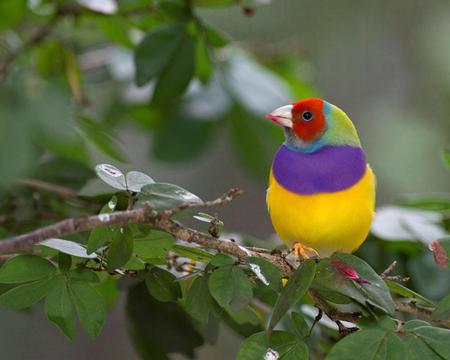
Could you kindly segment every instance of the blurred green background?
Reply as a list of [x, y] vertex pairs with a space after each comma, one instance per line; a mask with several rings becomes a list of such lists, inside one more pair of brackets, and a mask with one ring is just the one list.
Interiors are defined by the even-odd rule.
[[[149, 106], [153, 84], [138, 88], [134, 85], [133, 42], [143, 37], [138, 28], [152, 27], [154, 20], [128, 21], [126, 29], [118, 16], [110, 21], [95, 15], [63, 19], [43, 43], [20, 56], [8, 69], [8, 74], [0, 86], [0, 162], [3, 216], [10, 211], [9, 194], [22, 194], [23, 189], [13, 185], [18, 177], [36, 177], [73, 187], [85, 195], [108, 189], [94, 179], [84, 183], [96, 163], [111, 163], [123, 169], [144, 171], [156, 179], [178, 184], [206, 199], [214, 198], [234, 185], [244, 189], [245, 196], [219, 211], [228, 230], [269, 240], [273, 234], [265, 204], [266, 177], [273, 152], [282, 140], [282, 131], [262, 116], [274, 108], [307, 96], [319, 96], [344, 109], [356, 125], [368, 158], [378, 178], [378, 205], [395, 202], [404, 194], [450, 192], [449, 174], [439, 156], [450, 140], [450, 7], [448, 1], [386, 1], [326, 0], [322, 1], [280, 0], [267, 3], [261, 0], [249, 3], [246, 16], [243, 6], [194, 8], [195, 13], [205, 22], [231, 39], [229, 45], [214, 50], [215, 71], [205, 87], [196, 79], [179, 102]], [[128, 340], [122, 297], [109, 315], [103, 332], [94, 343], [82, 335], [72, 344], [46, 321], [42, 312], [20, 313], [0, 309], [0, 345], [4, 359], [132, 359], [138, 357]], [[12, 12], [13, 0], [0, 5], [0, 56], [7, 56], [8, 49], [20, 47], [22, 34], [28, 34], [45, 22], [52, 10], [50, 1], [26, 1], [15, 19]], [[238, 348], [239, 339], [223, 330], [214, 351], [216, 359], [232, 359]], [[199, 351], [199, 359], [211, 359], [212, 345]]]

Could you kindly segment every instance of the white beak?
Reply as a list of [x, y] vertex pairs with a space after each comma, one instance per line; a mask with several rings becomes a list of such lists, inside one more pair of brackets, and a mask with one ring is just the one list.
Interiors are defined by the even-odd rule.
[[286, 105], [276, 109], [270, 113], [265, 116], [278, 124], [284, 127], [292, 128], [292, 111], [293, 105]]

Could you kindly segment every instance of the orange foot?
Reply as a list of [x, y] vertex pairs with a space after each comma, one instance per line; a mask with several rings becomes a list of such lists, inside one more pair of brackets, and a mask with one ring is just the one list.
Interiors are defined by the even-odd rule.
[[297, 257], [305, 259], [310, 259], [308, 258], [315, 257], [320, 258], [320, 256], [318, 252], [313, 248], [307, 246], [300, 243], [295, 243], [293, 251]]

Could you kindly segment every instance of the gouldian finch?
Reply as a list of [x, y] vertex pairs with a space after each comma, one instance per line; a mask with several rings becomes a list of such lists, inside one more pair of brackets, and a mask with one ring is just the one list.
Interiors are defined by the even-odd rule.
[[336, 252], [354, 252], [366, 238], [373, 218], [375, 202], [375, 177], [367, 162], [355, 127], [350, 119], [340, 108], [318, 98], [309, 98], [276, 109], [266, 116], [283, 127], [285, 132], [285, 141], [279, 148], [274, 158], [270, 173], [267, 195], [267, 203], [272, 223], [277, 234], [283, 242], [294, 250], [299, 257], [307, 258], [313, 256], [327, 257]]

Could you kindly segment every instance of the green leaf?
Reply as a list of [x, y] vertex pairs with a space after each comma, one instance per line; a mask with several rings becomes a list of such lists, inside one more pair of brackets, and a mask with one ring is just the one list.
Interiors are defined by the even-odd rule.
[[117, 287], [117, 280], [110, 276], [107, 276], [106, 279], [102, 280], [99, 284], [94, 285], [94, 287], [103, 297], [107, 306], [110, 308], [114, 305], [116, 301], [119, 296], [119, 290]]
[[238, 1], [236, 0], [194, 0], [195, 7], [196, 6], [216, 7], [215, 6], [221, 7], [228, 6], [238, 3]]
[[408, 334], [404, 337], [403, 341], [407, 348], [407, 351], [404, 357], [409, 360], [421, 360], [425, 359], [430, 360], [443, 360], [443, 358], [436, 354], [432, 348], [428, 346], [425, 342], [421, 341], [419, 338], [412, 334]]
[[243, 308], [236, 311], [232, 311], [231, 309], [225, 309], [225, 310], [232, 319], [238, 324], [243, 324], [247, 323], [252, 325], [257, 326], [261, 324], [261, 320], [260, 317], [256, 311], [250, 306], [248, 306]]
[[127, 48], [133, 48], [133, 43], [130, 38], [129, 34], [129, 30], [127, 26], [127, 22], [123, 17], [108, 15], [110, 16], [100, 16], [95, 18], [96, 21], [103, 33], [112, 41]]
[[135, 50], [136, 84], [141, 86], [160, 74], [167, 66], [175, 54], [182, 40], [182, 28], [176, 25], [165, 25], [152, 30], [144, 38], [138, 45]]
[[405, 343], [407, 344], [408, 354], [408, 359], [418, 360], [419, 359], [441, 360], [450, 358], [450, 330], [429, 326], [407, 326], [409, 322], [405, 325], [405, 329], [409, 329], [405, 338]]
[[148, 273], [145, 279], [145, 283], [149, 292], [153, 297], [159, 301], [175, 301], [181, 297], [181, 288], [178, 282], [176, 276], [169, 272], [165, 270], [158, 267], [153, 267]]
[[211, 76], [212, 72], [212, 66], [211, 61], [209, 57], [208, 51], [208, 47], [204, 36], [198, 36], [196, 43], [196, 58], [195, 56], [196, 64], [196, 69], [195, 71], [196, 75], [203, 84], [207, 84]]
[[274, 331], [270, 336], [265, 332], [261, 332], [254, 334], [242, 342], [240, 350], [237, 356], [237, 360], [273, 359], [288, 360], [305, 360], [309, 359], [309, 352], [307, 347], [304, 342], [300, 341], [294, 334], [283, 331]]
[[394, 332], [377, 329], [371, 330], [361, 330], [346, 336], [335, 345], [333, 347], [327, 355], [326, 360], [349, 360], [372, 359], [400, 360], [405, 359], [405, 353], [407, 349], [403, 342], [401, 340]]
[[48, 77], [56, 75], [61, 75], [65, 70], [65, 63], [66, 61], [65, 56], [66, 56], [64, 47], [59, 41], [53, 40], [47, 40], [34, 50], [33, 54], [35, 67], [39, 75], [43, 77]]
[[262, 283], [267, 286], [278, 292], [281, 291], [282, 287], [281, 279], [281, 275], [278, 269], [273, 264], [268, 261], [261, 258], [254, 257], [250, 257], [245, 260], [250, 266], [251, 269]]
[[421, 320], [410, 320], [405, 323], [403, 327], [403, 330], [408, 331], [412, 331], [420, 327], [425, 326], [431, 326], [428, 322]]
[[0, 19], [0, 30], [11, 28], [26, 14], [27, 8], [27, 2], [24, 0], [2, 0], [0, 3], [0, 13], [2, 15]]
[[143, 258], [156, 258], [165, 256], [168, 250], [170, 250], [175, 241], [173, 236], [163, 231], [151, 230], [150, 234], [143, 238], [136, 238], [134, 242], [134, 253], [139, 256]]
[[224, 267], [220, 267], [211, 274], [208, 283], [209, 289], [212, 296], [221, 307], [227, 307], [231, 302], [234, 309], [239, 309], [245, 307], [250, 301], [253, 295], [252, 286], [244, 271], [236, 266], [226, 266]]
[[432, 314], [432, 319], [435, 320], [450, 320], [450, 295], [447, 295], [447, 296], [440, 300]]
[[211, 142], [214, 134], [219, 125], [217, 121], [202, 121], [182, 111], [177, 113], [170, 112], [163, 115], [168, 119], [162, 122], [155, 130], [155, 135], [152, 149], [154, 156], [161, 160], [171, 162], [180, 162], [190, 160], [194, 158], [203, 152]]
[[59, 251], [60, 252], [77, 257], [91, 259], [96, 258], [98, 254], [88, 254], [85, 247], [75, 242], [67, 240], [54, 238], [48, 239], [40, 242], [38, 245], [45, 246]]
[[[128, 262], [122, 266], [124, 269], [133, 270], [141, 270], [145, 269], [146, 265], [145, 262], [138, 257], [134, 254], [135, 255], [132, 255]], [[164, 260], [164, 264], [166, 263], [165, 259], [162, 260]]]
[[69, 271], [68, 275], [71, 280], [78, 280], [90, 283], [98, 283], [100, 280], [96, 272], [90, 269], [74, 269]]
[[87, 139], [91, 142], [101, 151], [113, 159], [121, 162], [125, 162], [125, 159], [119, 148], [117, 141], [112, 134], [105, 129], [105, 126], [86, 117], [82, 117], [79, 121], [79, 126], [81, 130]]
[[396, 282], [389, 280], [384, 280], [384, 281], [390, 290], [395, 293], [404, 297], [405, 297], [418, 301], [423, 304], [429, 306], [434, 306], [435, 304], [430, 300], [419, 294], [400, 284]]
[[[34, 157], [31, 139], [31, 126], [25, 114], [19, 119], [3, 113], [4, 109], [2, 107], [2, 118], [0, 122], [0, 172], [2, 176], [0, 179], [0, 188], [5, 188], [11, 184], [20, 177], [25, 175], [32, 163]], [[13, 157], [7, 155], [9, 149], [15, 149], [15, 156]]]
[[0, 305], [15, 309], [22, 309], [27, 308], [31, 306], [39, 301], [47, 295], [52, 289], [55, 283], [53, 278], [36, 281], [17, 286], [4, 293], [0, 297]]
[[75, 190], [81, 189], [85, 184], [88, 179], [92, 178], [95, 174], [92, 169], [74, 161], [69, 159], [65, 159], [59, 156], [53, 156], [41, 163], [34, 173], [33, 177], [56, 184], [62, 184]]
[[165, 183], [153, 183], [143, 187], [138, 198], [144, 202], [150, 202], [150, 204], [155, 210], [159, 211], [172, 208], [185, 203], [196, 204], [201, 204], [203, 203], [201, 199], [192, 193], [176, 185]]
[[118, 268], [127, 263], [133, 253], [133, 248], [134, 244], [132, 230], [127, 226], [117, 231], [115, 236], [112, 241], [110, 248], [108, 252], [107, 259], [108, 268], [110, 271]]
[[175, 53], [160, 74], [156, 83], [152, 99], [152, 104], [164, 104], [182, 94], [189, 84], [195, 72], [195, 38], [187, 33], [182, 35], [181, 43], [178, 46]]
[[106, 305], [103, 297], [99, 292], [86, 282], [76, 281], [71, 281], [69, 284], [69, 290], [71, 299], [76, 309], [78, 316], [78, 318], [84, 330], [86, 331], [90, 338], [95, 339], [99, 334], [104, 324], [105, 318]]
[[216, 267], [220, 267], [227, 266], [235, 264], [235, 260], [230, 256], [223, 254], [218, 254], [214, 256], [210, 263], [212, 265]]
[[45, 311], [48, 319], [56, 325], [69, 339], [73, 340], [75, 337], [75, 324], [73, 306], [69, 294], [65, 279], [62, 275], [54, 279], [54, 285], [52, 289], [47, 295], [45, 305]]
[[291, 315], [292, 322], [295, 328], [295, 329], [299, 336], [304, 337], [308, 336], [310, 332], [310, 328], [304, 318], [300, 313], [296, 312], [292, 312]]
[[229, 42], [229, 41], [224, 34], [220, 33], [215, 29], [211, 27], [207, 26], [205, 26], [205, 35], [208, 43], [215, 47], [222, 47], [226, 46]]
[[307, 260], [302, 263], [290, 277], [289, 280], [283, 289], [275, 305], [268, 327], [268, 331], [271, 332], [287, 311], [305, 295], [316, 275], [316, 264], [314, 260]]
[[[363, 305], [371, 304], [391, 315], [394, 311], [394, 304], [389, 289], [385, 283], [380, 277], [368, 264], [358, 257], [348, 254], [338, 253], [333, 255], [330, 259], [324, 259], [319, 262], [317, 274], [312, 287], [323, 294], [328, 290], [347, 296]], [[338, 269], [342, 266], [349, 267], [356, 271], [361, 279], [369, 282], [369, 284], [365, 283], [358, 283], [350, 279]]]
[[20, 283], [42, 279], [54, 275], [56, 271], [55, 266], [49, 261], [34, 255], [17, 255], [7, 260], [0, 269], [0, 283], [12, 284], [15, 283]]
[[[109, 242], [113, 239], [116, 229], [109, 227], [101, 227], [92, 230], [89, 236], [87, 249], [87, 253], [90, 254], [97, 250], [104, 245]], [[117, 197], [113, 196], [109, 202], [103, 206], [99, 214], [107, 214], [111, 213], [115, 210], [117, 203]]]
[[212, 296], [217, 302], [220, 306], [225, 307], [230, 304], [233, 297], [234, 289], [234, 280], [231, 274], [232, 267], [230, 266], [228, 267], [223, 267], [216, 270], [211, 274], [209, 278], [208, 285], [210, 292]]
[[177, 256], [189, 258], [193, 260], [205, 263], [207, 263], [212, 259], [214, 255], [198, 247], [188, 246], [176, 245], [176, 244], [172, 246], [171, 251], [174, 252]]
[[208, 322], [209, 315], [212, 309], [213, 303], [213, 299], [210, 294], [208, 286], [208, 276], [198, 276], [193, 282], [187, 294], [186, 301], [186, 308], [190, 315], [194, 318], [205, 324]]
[[156, 360], [169, 358], [167, 354], [175, 352], [193, 355], [194, 349], [203, 344], [203, 340], [197, 328], [181, 305], [174, 302], [160, 302], [150, 296], [144, 284], [140, 283], [129, 290], [127, 298], [126, 311], [128, 319], [128, 327], [131, 338], [137, 351], [142, 359], [152, 359]]
[[70, 270], [72, 263], [72, 257], [69, 255], [62, 252], [58, 252], [58, 267], [60, 270], [60, 271], [65, 273], [66, 272]]

